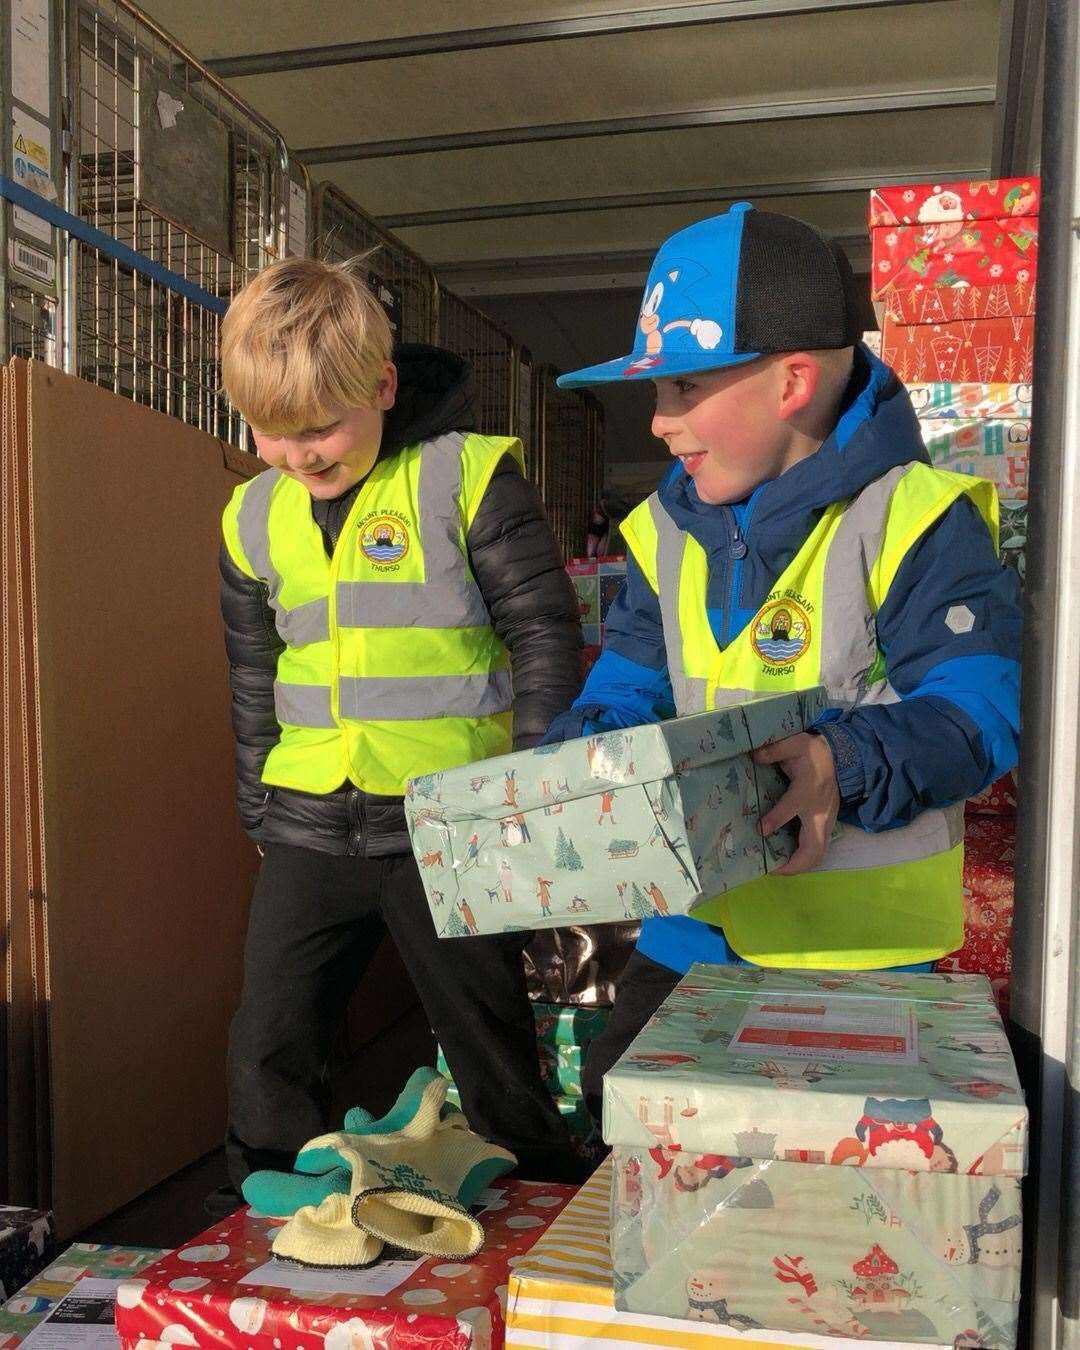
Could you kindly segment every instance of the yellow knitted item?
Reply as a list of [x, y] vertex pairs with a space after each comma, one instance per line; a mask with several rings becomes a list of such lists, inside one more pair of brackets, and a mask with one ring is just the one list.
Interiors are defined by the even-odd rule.
[[366, 1265], [376, 1258], [384, 1243], [423, 1255], [464, 1258], [478, 1254], [483, 1242], [483, 1228], [467, 1211], [485, 1187], [516, 1164], [515, 1156], [470, 1132], [463, 1114], [455, 1110], [440, 1119], [449, 1083], [438, 1076], [426, 1085], [414, 1114], [400, 1130], [375, 1134], [330, 1134], [310, 1142], [305, 1149], [335, 1149], [352, 1174], [349, 1196], [333, 1194], [317, 1205], [299, 1209], [272, 1244], [275, 1254], [312, 1265]]
[[318, 1206], [305, 1206], [298, 1210], [278, 1233], [272, 1245], [273, 1255], [309, 1266], [338, 1268], [368, 1266], [378, 1259], [384, 1247], [383, 1241], [357, 1228], [352, 1222], [350, 1196], [336, 1193], [326, 1197]]

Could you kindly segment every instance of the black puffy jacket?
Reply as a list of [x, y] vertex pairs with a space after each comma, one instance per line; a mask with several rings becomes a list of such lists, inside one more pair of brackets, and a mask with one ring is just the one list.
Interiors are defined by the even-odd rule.
[[[491, 616], [492, 626], [510, 653], [513, 684], [513, 748], [526, 749], [539, 741], [553, 718], [568, 708], [580, 689], [579, 656], [582, 640], [576, 600], [537, 493], [508, 455], [496, 469], [467, 536], [468, 561]], [[237, 795], [242, 825], [256, 841], [299, 845], [333, 853], [378, 857], [409, 850], [401, 797], [371, 794], [348, 784], [324, 796], [265, 786], [260, 775], [267, 755], [279, 738], [273, 691], [277, 659], [284, 644], [277, 633], [266, 586], [243, 573], [221, 547], [222, 605], [232, 693], [232, 718], [236, 741]], [[407, 344], [394, 352], [400, 380], [396, 405], [386, 418], [380, 459], [445, 432], [472, 430], [472, 372], [467, 362], [453, 354], [418, 344]], [[332, 502], [313, 502], [313, 513], [331, 553], [359, 486]]]

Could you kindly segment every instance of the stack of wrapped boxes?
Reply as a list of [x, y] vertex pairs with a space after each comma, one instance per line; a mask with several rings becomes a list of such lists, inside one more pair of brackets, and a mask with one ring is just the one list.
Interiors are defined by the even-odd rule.
[[548, 1350], [593, 1339], [605, 1345], [643, 1343], [702, 1350], [706, 1343], [847, 1348], [870, 1343], [1012, 1350], [1016, 1343], [1021, 1254], [1020, 1182], [1026, 1167], [1027, 1115], [1003, 1027], [983, 976], [797, 972], [699, 965], [694, 966], [604, 1080], [604, 1133], [612, 1159], [514, 1273], [508, 1293], [507, 1346]]
[[[908, 386], [931, 461], [939, 468], [985, 477], [998, 487], [1001, 557], [1024, 577], [1040, 184], [1037, 177], [911, 185], [876, 189], [869, 200], [873, 293], [881, 319], [881, 356]], [[939, 969], [982, 972], [991, 978], [1003, 1007], [1009, 977], [1016, 794], [1011, 774], [969, 803], [965, 876], [965, 944], [941, 962]]]
[[599, 558], [575, 558], [566, 567], [577, 594], [584, 638], [583, 673], [587, 674], [598, 657], [603, 641], [603, 634], [608, 612], [625, 579], [626, 571], [626, 556], [603, 556]]

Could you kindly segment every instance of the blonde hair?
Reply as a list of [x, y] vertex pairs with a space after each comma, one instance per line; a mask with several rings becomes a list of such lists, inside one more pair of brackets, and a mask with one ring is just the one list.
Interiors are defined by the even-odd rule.
[[296, 258], [274, 263], [256, 275], [234, 298], [222, 324], [222, 362], [224, 387], [231, 401], [254, 428], [272, 435], [290, 434], [325, 423], [331, 410], [374, 406], [379, 383], [392, 349], [392, 332], [384, 309], [357, 274], [358, 259], [339, 264]]

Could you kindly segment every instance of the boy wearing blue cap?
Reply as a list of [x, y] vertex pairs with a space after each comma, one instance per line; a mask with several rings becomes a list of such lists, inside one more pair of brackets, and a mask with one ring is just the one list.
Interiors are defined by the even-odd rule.
[[659, 489], [624, 522], [628, 578], [608, 617], [603, 652], [573, 708], [553, 722], [548, 740], [699, 712], [757, 695], [824, 685], [831, 707], [814, 729], [757, 752], [759, 762], [779, 764], [791, 782], [784, 798], [759, 821], [766, 836], [797, 820], [799, 845], [786, 865], [683, 916], [647, 919], [622, 980], [608, 1028], [592, 1045], [582, 1077], [586, 1100], [597, 1109], [603, 1076], [694, 961], [827, 969], [922, 968], [962, 943], [963, 801], [1016, 763], [1021, 619], [1018, 578], [996, 557], [997, 499], [991, 483], [931, 469], [908, 396], [894, 373], [859, 341], [858, 300], [849, 264], [840, 250], [808, 224], [744, 204], [676, 233], [660, 247], [648, 279], [632, 354], [562, 377], [565, 385], [648, 378], [657, 386], [653, 430], [676, 460]]

